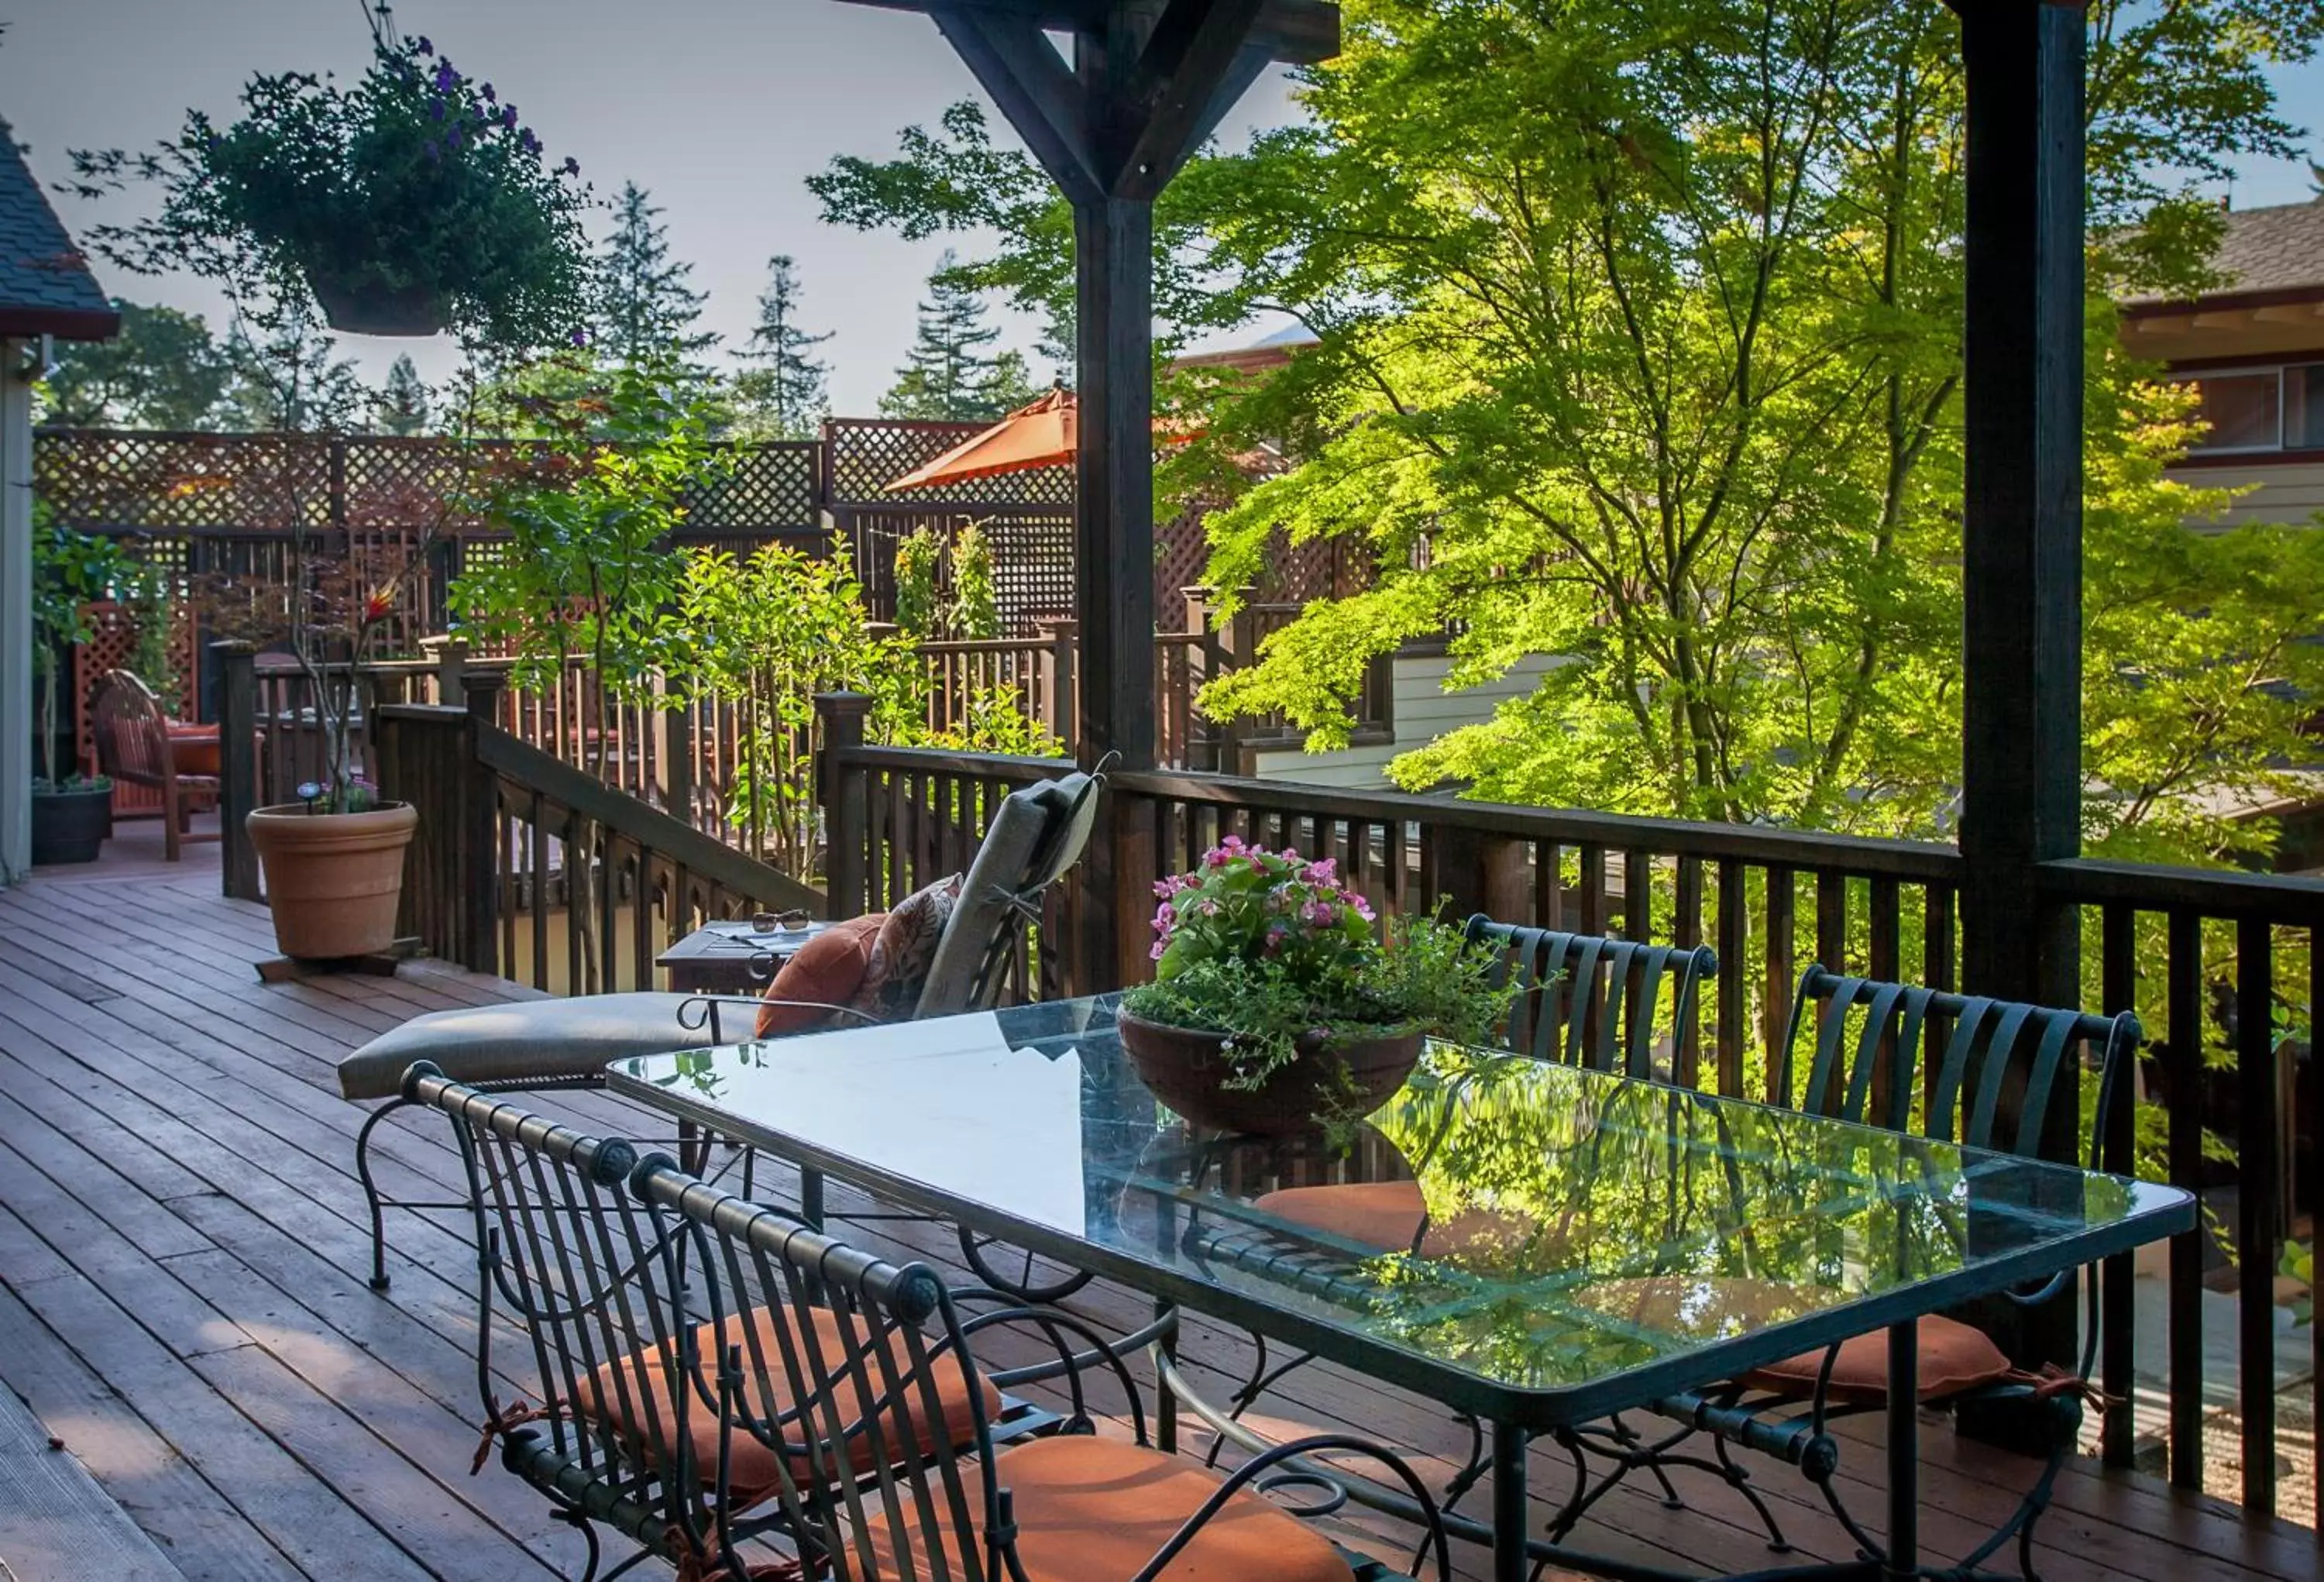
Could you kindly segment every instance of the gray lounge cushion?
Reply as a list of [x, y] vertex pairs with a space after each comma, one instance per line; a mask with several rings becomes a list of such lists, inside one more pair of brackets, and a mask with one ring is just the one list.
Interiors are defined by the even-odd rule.
[[1085, 847], [1095, 815], [1097, 779], [1077, 772], [1015, 791], [1001, 801], [963, 882], [959, 899], [931, 962], [914, 1014], [923, 1017], [974, 1010], [981, 977], [1020, 897], [1044, 890], [1074, 865]]
[[[343, 1096], [358, 1101], [397, 1096], [404, 1072], [414, 1061], [430, 1060], [456, 1081], [478, 1082], [596, 1075], [612, 1060], [711, 1044], [714, 1029], [682, 1026], [678, 1008], [690, 1003], [696, 1007], [687, 1021], [701, 1020], [700, 997], [673, 993], [630, 993], [520, 1002], [425, 1013], [367, 1042], [338, 1063]], [[730, 1040], [751, 1036], [749, 1007], [725, 1008], [724, 1034]]]

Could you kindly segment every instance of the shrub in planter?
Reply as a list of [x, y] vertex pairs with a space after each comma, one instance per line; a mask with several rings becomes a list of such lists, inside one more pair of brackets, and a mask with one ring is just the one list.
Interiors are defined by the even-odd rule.
[[493, 85], [465, 75], [426, 38], [401, 39], [384, 4], [371, 8], [374, 62], [351, 87], [312, 73], [257, 74], [242, 90], [243, 116], [222, 129], [199, 111], [190, 112], [180, 137], [146, 154], [76, 150], [72, 157], [85, 189], [93, 191], [149, 179], [164, 191], [159, 214], [134, 227], [97, 227], [90, 239], [115, 263], [150, 273], [185, 269], [289, 304], [313, 296], [334, 328], [364, 334], [424, 335], [452, 328], [479, 344], [511, 350], [564, 341], [574, 333], [584, 295], [587, 257], [578, 217], [586, 198], [574, 160], [550, 165], [536, 135]]
[[1461, 930], [1429, 919], [1389, 919], [1376, 933], [1373, 911], [1360, 895], [1340, 887], [1332, 860], [1307, 861], [1296, 851], [1270, 852], [1230, 837], [1194, 870], [1160, 882], [1154, 952], [1158, 979], [1124, 994], [1120, 1026], [1125, 1050], [1158, 1098], [1195, 1122], [1239, 1131], [1278, 1133], [1317, 1126], [1339, 1133], [1393, 1096], [1417, 1063], [1426, 1036], [1484, 1043], [1506, 1015], [1512, 991], [1491, 985], [1491, 954], [1467, 947]]
[[55, 524], [38, 502], [34, 510], [32, 594], [34, 698], [42, 772], [32, 782], [32, 861], [36, 864], [95, 862], [110, 830], [111, 781], [89, 779], [60, 763], [56, 741], [65, 724], [60, 707], [60, 672], [63, 653], [92, 635], [87, 614], [89, 606], [110, 596], [130, 568], [115, 542]]

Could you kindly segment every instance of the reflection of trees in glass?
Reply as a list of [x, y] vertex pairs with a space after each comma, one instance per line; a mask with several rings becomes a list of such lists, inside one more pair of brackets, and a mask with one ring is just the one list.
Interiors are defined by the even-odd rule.
[[[1497, 1230], [1441, 1260], [1386, 1254], [1366, 1264], [1375, 1329], [1390, 1339], [1500, 1375], [1540, 1383], [1588, 1378], [1857, 1297], [1958, 1271], [1968, 1262], [1971, 1208], [1981, 1214], [1980, 1253], [2023, 1244], [2050, 1233], [2043, 1219], [2021, 1211], [2039, 1167], [1997, 1160], [1979, 1162], [1974, 1180], [1953, 1145], [1867, 1129], [1841, 1128], [1784, 1111], [1712, 1101], [1680, 1090], [1604, 1078], [1516, 1058], [1438, 1049], [1398, 1100], [1372, 1118], [1380, 1133], [1412, 1163], [1433, 1226], [1485, 1213]], [[2101, 1180], [2085, 1187], [2084, 1218], [2118, 1218], [2131, 1205], [2124, 1185]]]

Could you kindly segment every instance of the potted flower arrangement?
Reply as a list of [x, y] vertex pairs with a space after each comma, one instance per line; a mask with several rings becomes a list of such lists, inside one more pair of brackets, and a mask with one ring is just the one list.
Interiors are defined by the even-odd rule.
[[401, 39], [385, 4], [366, 7], [374, 45], [372, 66], [350, 87], [311, 73], [256, 74], [242, 91], [243, 117], [221, 130], [202, 112], [189, 112], [182, 134], [151, 154], [78, 151], [72, 155], [85, 190], [96, 192], [134, 178], [158, 181], [165, 196], [156, 217], [134, 227], [96, 227], [91, 240], [124, 266], [155, 273], [183, 268], [294, 304], [311, 293], [334, 328], [358, 334], [431, 335], [450, 327], [489, 347], [512, 349], [553, 344], [573, 333], [587, 269], [579, 215], [586, 199], [573, 159], [551, 166], [536, 134], [492, 84], [466, 77], [426, 38]]
[[33, 550], [32, 609], [36, 723], [43, 772], [32, 782], [31, 859], [35, 865], [95, 862], [111, 828], [112, 782], [103, 776], [87, 777], [71, 768], [60, 774], [57, 745], [61, 726], [59, 707], [60, 654], [92, 636], [87, 613], [89, 605], [108, 597], [125, 567], [123, 555], [113, 542], [50, 523], [44, 511], [36, 509]]
[[1388, 1100], [1413, 1072], [1428, 1036], [1477, 1043], [1489, 1040], [1508, 1008], [1509, 990], [1492, 986], [1490, 953], [1467, 947], [1461, 930], [1429, 919], [1390, 920], [1381, 930], [1363, 897], [1341, 886], [1332, 860], [1307, 861], [1293, 849], [1276, 854], [1231, 836], [1194, 871], [1159, 882], [1154, 956], [1157, 980], [1126, 992], [1118, 1021], [1123, 1047], [1148, 1087], [1168, 1106], [1199, 1124], [1262, 1134], [1343, 1127]]

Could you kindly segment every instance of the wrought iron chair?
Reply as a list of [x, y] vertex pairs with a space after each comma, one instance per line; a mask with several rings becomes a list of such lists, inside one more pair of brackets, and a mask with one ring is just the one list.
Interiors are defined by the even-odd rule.
[[[976, 1312], [926, 1264], [885, 1263], [686, 1173], [669, 1158], [575, 1132], [419, 1065], [407, 1075], [405, 1096], [448, 1115], [470, 1176], [481, 1265], [477, 1331], [485, 1434], [476, 1468], [497, 1441], [502, 1465], [541, 1492], [588, 1543], [587, 1582], [602, 1575], [601, 1527], [626, 1535], [639, 1552], [602, 1573], [607, 1579], [657, 1557], [703, 1580], [1010, 1578], [1025, 1582], [1194, 1577], [1263, 1577], [1294, 1582], [1387, 1582], [1386, 1568], [1346, 1553], [1261, 1491], [1329, 1482], [1316, 1455], [1362, 1455], [1383, 1466], [1421, 1513], [1438, 1576], [1450, 1578], [1445, 1533], [1416, 1476], [1390, 1453], [1349, 1435], [1322, 1435], [1283, 1446], [1222, 1477], [1150, 1447], [1136, 1381], [1084, 1322], [1054, 1309], [1004, 1305]], [[1009, 1373], [985, 1374], [969, 1347], [974, 1335], [1005, 1325], [1045, 1339], [1056, 1355]], [[1133, 1441], [1096, 1438], [1084, 1374], [1107, 1376], [1124, 1397]], [[1065, 1381], [1070, 1418], [1012, 1409], [1002, 1390], [1028, 1380]], [[513, 1319], [528, 1340], [529, 1360], [494, 1359], [495, 1318]], [[491, 1387], [498, 1368], [530, 1375], [537, 1398], [503, 1403]]]
[[194, 773], [180, 765], [180, 757], [189, 749], [206, 748], [214, 760], [217, 749], [217, 727], [185, 726], [169, 719], [157, 698], [138, 675], [125, 670], [114, 670], [104, 678], [90, 698], [89, 718], [99, 772], [117, 782], [148, 788], [158, 793], [161, 804], [158, 815], [124, 814], [120, 817], [158, 816], [163, 823], [165, 860], [180, 861], [183, 843], [218, 840], [217, 832], [195, 833], [189, 828], [191, 814], [217, 807], [220, 785], [218, 772]]
[[[1777, 1103], [1898, 1132], [2028, 1156], [2040, 1151], [2055, 1087], [2069, 1072], [2095, 1071], [2089, 1132], [2091, 1157], [2117, 1172], [2131, 1168], [2126, 1084], [2143, 1031], [2134, 1013], [2102, 1016], [1837, 974], [1814, 964], [1803, 974], [1771, 1087]], [[1679, 1462], [1713, 1472], [1748, 1497], [1778, 1550], [1788, 1548], [1773, 1513], [1728, 1450], [1739, 1444], [1798, 1466], [1868, 1559], [1883, 1559], [1883, 1547], [1849, 1512], [1835, 1484], [1838, 1449], [1826, 1426], [1838, 1417], [1886, 1409], [1887, 1385], [1882, 1333], [1858, 1337], [1724, 1386], [1658, 1402], [1655, 1411], [1682, 1427], [1653, 1443], [1567, 1443], [1578, 1471], [1591, 1456], [1612, 1461], [1564, 1523], [1568, 1526], [1631, 1470]], [[2051, 1420], [2047, 1464], [2016, 1511], [1950, 1574], [1973, 1576], [2014, 1537], [2024, 1577], [2034, 1577], [2033, 1532], [2076, 1437], [2098, 1348], [2100, 1267], [2083, 1270], [2083, 1340], [2077, 1374], [2009, 1370], [1982, 1332], [1942, 1315], [1920, 1320], [1917, 1390], [1922, 1404], [1947, 1408], [2010, 1400]], [[2007, 1300], [2031, 1309], [2070, 1295], [2075, 1274], [2067, 1271]], [[1688, 1457], [1679, 1448], [1698, 1431], [1712, 1436], [1715, 1460]], [[1802, 1032], [1812, 1028], [1803, 1085], [1794, 1093]], [[1991, 1360], [1969, 1368], [1959, 1359], [1982, 1355]]]
[[[415, 1061], [427, 1060], [456, 1078], [492, 1092], [515, 1093], [601, 1087], [613, 1060], [746, 1039], [763, 998], [650, 992], [576, 996], [429, 1013], [375, 1038], [338, 1062], [342, 1096], [351, 1100], [385, 1099], [356, 1133], [355, 1163], [371, 1219], [374, 1290], [387, 1288], [383, 1210], [388, 1207], [440, 1210], [466, 1207], [465, 1202], [386, 1198], [375, 1184], [371, 1151], [377, 1127], [410, 1103], [399, 1091], [402, 1074]], [[969, 869], [910, 1014], [915, 1019], [991, 1008], [1004, 989], [1007, 967], [1022, 946], [1028, 919], [1038, 921], [1041, 897], [1077, 863], [1093, 824], [1102, 776], [1076, 772], [1012, 792], [1002, 800]], [[981, 1274], [1001, 1285], [985, 1245], [963, 1233], [962, 1240]], [[1087, 1281], [1069, 1275], [1026, 1293], [1054, 1300]], [[843, 1005], [818, 1007], [841, 1017], [869, 1020], [868, 1013]], [[803, 1189], [811, 1201], [820, 1184], [807, 1181]]]
[[[1709, 947], [1684, 948], [1503, 923], [1477, 912], [1464, 925], [1468, 943], [1495, 948], [1494, 986], [1517, 986], [1500, 1039], [1507, 1049], [1534, 1058], [1652, 1079], [1659, 1074], [1655, 1048], [1662, 1028], [1684, 1029], [1701, 982], [1717, 976], [1717, 956]], [[1255, 1210], [1321, 1232], [1325, 1239], [1304, 1254], [1330, 1261], [1351, 1245], [1430, 1257], [1458, 1257], [1465, 1235], [1506, 1238], [1512, 1227], [1502, 1216], [1473, 1216], [1452, 1226], [1432, 1225], [1416, 1179], [1284, 1188], [1254, 1199]], [[1254, 1366], [1227, 1402], [1229, 1419], [1238, 1420], [1282, 1379], [1313, 1359], [1305, 1352], [1272, 1363], [1263, 1339], [1254, 1336]], [[1458, 1503], [1480, 1478], [1489, 1460], [1480, 1425], [1464, 1417], [1471, 1436], [1471, 1454], [1443, 1491], [1447, 1509]], [[1415, 1177], [1427, 1167], [1434, 1142], [1409, 1161]], [[1671, 1019], [1658, 1018], [1666, 983]]]

